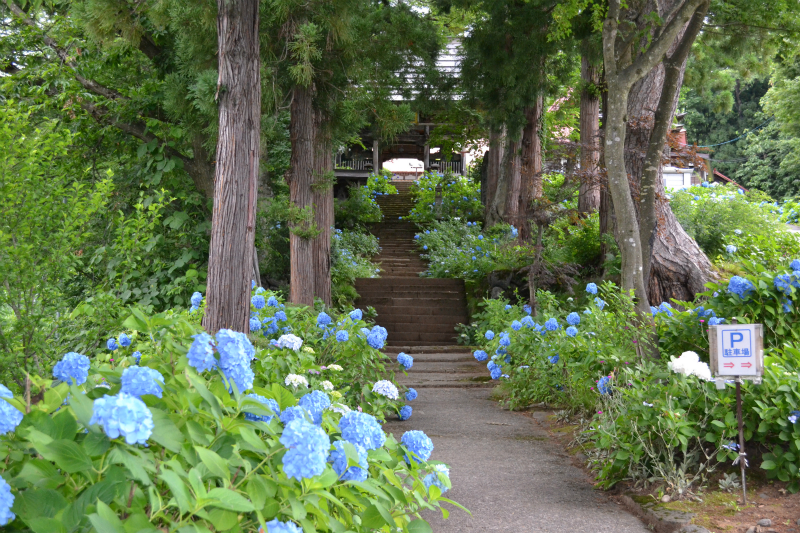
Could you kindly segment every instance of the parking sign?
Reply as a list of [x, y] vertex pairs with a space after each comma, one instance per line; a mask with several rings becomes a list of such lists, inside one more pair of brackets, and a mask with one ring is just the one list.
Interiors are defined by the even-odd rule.
[[711, 369], [715, 376], [727, 376], [758, 377], [763, 374], [763, 347], [762, 324], [732, 324], [724, 325], [710, 326], [709, 331]]

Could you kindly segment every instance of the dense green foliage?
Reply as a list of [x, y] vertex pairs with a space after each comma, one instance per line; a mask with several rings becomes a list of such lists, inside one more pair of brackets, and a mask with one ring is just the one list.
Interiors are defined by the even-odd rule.
[[448, 173], [427, 172], [412, 185], [411, 192], [414, 198], [415, 205], [406, 219], [420, 224], [437, 220], [457, 218], [465, 220], [481, 220], [483, 208], [480, 199], [480, 185], [466, 177]]
[[[435, 469], [436, 462], [406, 460], [409, 448], [390, 435], [384, 443], [359, 452], [339, 426], [343, 415], [353, 408], [382, 418], [397, 411], [398, 402], [372, 391], [378, 379], [393, 379], [392, 362], [370, 345], [359, 329], [367, 325], [354, 315], [333, 316], [331, 327], [319, 327], [320, 319], [307, 308], [284, 307], [277, 301], [266, 307], [253, 307], [253, 313], [266, 319], [285, 311], [285, 328], [303, 336], [302, 346], [279, 348], [258, 333], [251, 336], [255, 346], [253, 394], [275, 400], [282, 414], [313, 392], [332, 398], [332, 408], [319, 412], [319, 425], [332, 440], [344, 439], [345, 466], [368, 468], [364, 481], [343, 479], [330, 465], [303, 479], [289, 474], [288, 455], [298, 451], [283, 438], [291, 425], [280, 420], [267, 404], [235, 388], [220, 370], [198, 371], [187, 353], [203, 309], [189, 313], [174, 311], [148, 316], [136, 308], [124, 323], [131, 345], [92, 353], [88, 376], [71, 385], [48, 377], [48, 372], [32, 376], [32, 401], [28, 407], [19, 395], [6, 401], [26, 415], [13, 432], [0, 438], [0, 471], [13, 489], [15, 519], [5, 529], [11, 531], [185, 531], [254, 531], [269, 520], [298, 523], [307, 531], [371, 531], [389, 528], [411, 533], [431, 530], [418, 513], [425, 509], [435, 509], [446, 500], [440, 494], [450, 486], [449, 478]], [[144, 446], [110, 433], [107, 418], [92, 420], [105, 398], [124, 397], [125, 373], [138, 364], [163, 376], [163, 383], [154, 382], [160, 392], [127, 397], [153, 420]], [[348, 341], [337, 340], [335, 331], [349, 331]], [[267, 299], [276, 296], [259, 288], [254, 293]]]

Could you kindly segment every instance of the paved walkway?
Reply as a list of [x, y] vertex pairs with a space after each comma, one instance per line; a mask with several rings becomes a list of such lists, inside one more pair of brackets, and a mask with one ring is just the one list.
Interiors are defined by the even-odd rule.
[[[430, 436], [435, 446], [432, 458], [450, 465], [453, 489], [445, 495], [470, 509], [471, 516], [457, 509], [452, 510], [448, 520], [442, 520], [440, 512], [426, 515], [435, 533], [488, 532], [520, 533], [537, 532], [586, 532], [645, 533], [649, 531], [639, 520], [624, 511], [602, 492], [593, 489], [583, 471], [572, 465], [569, 456], [552, 442], [534, 417], [503, 410], [490, 396], [493, 384], [480, 380], [489, 373], [463, 349], [451, 346], [438, 349], [417, 347], [412, 354], [416, 363], [402, 383], [417, 389], [419, 397], [412, 402], [413, 414], [410, 420], [388, 422], [385, 429], [399, 438], [407, 429], [420, 429]], [[390, 356], [399, 351], [398, 347], [391, 350]]]

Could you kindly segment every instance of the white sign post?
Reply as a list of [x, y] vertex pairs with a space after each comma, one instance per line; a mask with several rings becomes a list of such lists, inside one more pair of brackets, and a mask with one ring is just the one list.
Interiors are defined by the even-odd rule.
[[740, 463], [743, 494], [743, 504], [747, 505], [745, 476], [746, 458], [744, 443], [741, 392], [742, 379], [750, 379], [759, 385], [763, 371], [763, 337], [761, 324], [731, 324], [709, 326], [709, 335], [711, 371], [715, 377], [718, 389], [724, 389], [725, 377], [731, 377], [735, 378], [736, 392], [737, 416], [739, 435], [739, 456], [736, 460]]

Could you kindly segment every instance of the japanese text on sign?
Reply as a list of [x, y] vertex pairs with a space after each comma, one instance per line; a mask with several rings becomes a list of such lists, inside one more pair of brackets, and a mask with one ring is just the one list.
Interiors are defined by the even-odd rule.
[[712, 326], [709, 330], [710, 335], [712, 371], [718, 376], [760, 376], [762, 372], [762, 347], [761, 324], [733, 324]]

